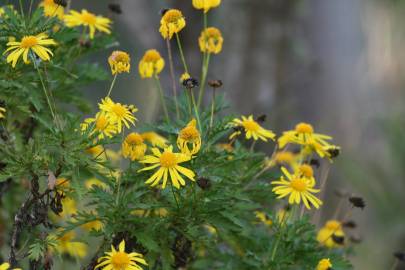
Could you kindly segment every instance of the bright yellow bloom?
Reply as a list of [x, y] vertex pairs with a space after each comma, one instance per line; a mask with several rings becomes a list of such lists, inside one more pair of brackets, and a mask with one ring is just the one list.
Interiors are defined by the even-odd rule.
[[317, 152], [321, 157], [328, 156], [327, 148], [331, 146], [327, 141], [333, 138], [330, 136], [315, 133], [313, 128], [311, 124], [305, 123], [300, 123], [296, 125], [294, 130], [283, 132], [283, 135], [278, 139], [278, 143], [280, 148], [284, 148], [288, 143], [299, 144], [308, 147], [312, 150]]
[[75, 200], [71, 198], [67, 197], [66, 197], [62, 199], [62, 201], [63, 211], [58, 215], [59, 219], [68, 219], [77, 214], [77, 209]]
[[129, 128], [129, 124], [135, 125], [136, 118], [134, 117], [133, 112], [135, 112], [138, 110], [136, 108], [132, 108], [132, 109], [128, 106], [120, 103], [116, 103], [113, 101], [108, 97], [104, 98], [106, 99], [102, 99], [101, 104], [99, 102], [99, 108], [106, 113], [107, 118], [111, 120], [117, 127], [117, 133], [121, 133], [123, 124], [128, 128]]
[[43, 7], [44, 11], [44, 15], [48, 17], [57, 17], [61, 20], [63, 19], [64, 15], [64, 8], [61, 6], [55, 3], [54, 0], [44, 0], [38, 5], [41, 7]]
[[186, 72], [184, 73], [180, 76], [180, 82], [182, 85], [183, 81], [184, 81], [191, 78], [190, 74]]
[[163, 69], [165, 65], [165, 62], [158, 51], [154, 49], [151, 49], [146, 51], [143, 57], [139, 63], [139, 72], [142, 78], [150, 78], [158, 75]]
[[189, 161], [191, 158], [191, 156], [180, 153], [173, 153], [172, 148], [174, 147], [170, 146], [165, 148], [162, 154], [158, 148], [152, 148], [153, 155], [147, 155], [140, 163], [154, 164], [150, 166], [139, 170], [139, 172], [154, 169], [158, 167], [160, 168], [144, 183], [151, 184], [152, 187], [158, 185], [163, 178], [162, 190], [166, 187], [167, 182], [169, 175], [172, 185], [178, 189], [185, 185], [185, 181], [181, 175], [182, 174], [192, 181], [195, 181], [195, 173], [191, 170], [184, 167], [178, 165], [178, 164]]
[[308, 164], [298, 164], [296, 163], [292, 165], [294, 171], [294, 175], [299, 178], [304, 178], [308, 180], [309, 186], [310, 187], [314, 187], [316, 183], [316, 181], [314, 177], [314, 173], [312, 167]]
[[[236, 127], [243, 128], [246, 134], [246, 139], [249, 139], [253, 137], [254, 141], [260, 139], [264, 141], [267, 141], [267, 137], [274, 141], [276, 135], [270, 130], [265, 129], [262, 127], [254, 120], [252, 115], [251, 115], [247, 118], [244, 116], [242, 116], [242, 119], [235, 118], [230, 124], [232, 127]], [[235, 131], [232, 135], [231, 133], [230, 139], [234, 138], [234, 137], [239, 135], [242, 133], [239, 131]]]
[[0, 107], [0, 119], [5, 118], [6, 109], [2, 107]]
[[330, 261], [330, 259], [323, 259], [319, 261], [317, 266], [316, 270], [331, 270], [333, 265], [332, 264]]
[[85, 149], [86, 153], [93, 155], [95, 157], [99, 157], [100, 155], [104, 150], [102, 145], [98, 145]]
[[114, 51], [108, 59], [109, 64], [113, 75], [125, 72], [129, 73], [130, 71], [130, 57], [128, 53], [121, 51]]
[[343, 231], [341, 222], [340, 222], [336, 220], [330, 220], [326, 222], [325, 226], [320, 229], [317, 235], [317, 239], [320, 244], [329, 248], [334, 248], [343, 246], [339, 243], [336, 243], [333, 238], [333, 236], [338, 237], [344, 237], [344, 231]]
[[186, 127], [181, 130], [180, 131], [177, 140], [177, 145], [181, 152], [188, 155], [193, 155], [199, 152], [202, 142], [200, 133], [197, 128], [197, 123], [195, 119], [192, 119], [187, 125]]
[[89, 118], [85, 119], [83, 123], [81, 125], [81, 129], [83, 132], [89, 130], [87, 129], [92, 128], [90, 135], [97, 133], [99, 139], [103, 139], [107, 137], [111, 138], [113, 135], [117, 133], [117, 127], [113, 121], [108, 117], [107, 118], [107, 113], [103, 112], [98, 112], [95, 117], [96, 118]]
[[104, 226], [102, 222], [98, 220], [94, 220], [94, 221], [89, 222], [82, 225], [81, 227], [85, 230], [90, 231], [94, 230], [95, 231], [101, 231], [103, 227]]
[[77, 11], [71, 10], [70, 13], [64, 16], [64, 19], [66, 26], [71, 27], [84, 26], [89, 28], [90, 39], [93, 39], [95, 34], [96, 30], [110, 34], [111, 32], [110, 28], [111, 20], [102, 16], [98, 16], [83, 9], [80, 13]]
[[272, 184], [277, 186], [272, 189], [273, 192], [278, 195], [277, 199], [283, 198], [289, 196], [288, 204], [300, 204], [302, 200], [307, 209], [311, 209], [310, 204], [311, 204], [318, 209], [323, 202], [316, 197], [311, 193], [317, 193], [321, 190], [317, 189], [313, 189], [313, 184], [310, 179], [301, 177], [295, 174], [290, 174], [286, 168], [282, 167], [281, 169], [285, 177], [287, 177], [286, 181], [283, 176], [277, 181], [273, 181]]
[[167, 139], [160, 135], [154, 132], [146, 132], [141, 134], [142, 138], [152, 144], [152, 146], [162, 148], [166, 148], [167, 146]]
[[171, 9], [167, 11], [166, 11], [164, 15], [162, 17], [160, 23], [160, 27], [159, 31], [165, 40], [166, 39], [171, 39], [173, 35], [174, 34], [179, 32], [186, 26], [186, 22], [184, 17], [181, 11], [176, 9]]
[[28, 56], [30, 52], [31, 53], [35, 54], [44, 61], [49, 61], [53, 55], [52, 51], [48, 48], [45, 47], [51, 45], [56, 45], [56, 42], [52, 39], [48, 39], [45, 34], [39, 34], [35, 36], [24, 36], [21, 41], [17, 42], [18, 41], [12, 41], [7, 43], [8, 49], [2, 54], [12, 51], [7, 57], [7, 63], [12, 63], [13, 69], [22, 55], [24, 61], [27, 65], [29, 62]]
[[123, 239], [119, 245], [118, 251], [111, 245], [111, 252], [105, 252], [106, 256], [101, 257], [98, 261], [99, 263], [94, 269], [100, 268], [104, 270], [142, 270], [143, 268], [137, 264], [139, 263], [143, 265], [148, 265], [144, 259], [142, 254], [134, 252], [130, 253], [126, 253], [125, 248], [125, 242]]
[[[0, 266], [0, 270], [9, 270], [9, 268], [10, 268], [10, 264], [6, 262], [6, 263], [1, 264]], [[14, 269], [10, 269], [10, 270], [21, 270], [21, 268], [12, 268]], [[1, 16], [1, 12], [0, 14]]]
[[72, 241], [76, 236], [75, 232], [73, 231], [69, 231], [60, 236], [56, 237], [57, 244], [56, 246], [56, 250], [61, 254], [68, 254], [73, 257], [75, 257], [84, 258], [87, 254], [87, 249], [88, 249], [87, 245], [81, 242], [76, 241]]
[[255, 211], [255, 215], [258, 220], [262, 223], [269, 227], [274, 223], [272, 221], [265, 212], [259, 211]]
[[122, 144], [122, 153], [125, 158], [130, 158], [132, 161], [139, 160], [143, 159], [146, 151], [147, 150], [147, 146], [144, 142], [144, 140], [140, 134], [136, 133], [132, 132], [134, 133], [131, 133], [127, 136]]
[[201, 32], [201, 34], [199, 38], [199, 45], [201, 52], [203, 52], [217, 54], [221, 52], [223, 43], [223, 38], [221, 33], [220, 30], [214, 27], [209, 27]]
[[95, 186], [99, 187], [103, 189], [107, 189], [108, 187], [108, 185], [104, 183], [100, 180], [96, 178], [92, 177], [94, 178], [90, 178], [85, 181], [85, 187], [90, 190], [91, 189]]
[[204, 13], [206, 13], [212, 8], [218, 7], [221, 3], [221, 0], [193, 0], [192, 3], [194, 7], [194, 8], [199, 9], [203, 9], [204, 11]]
[[280, 151], [276, 153], [275, 153], [273, 157], [271, 158], [267, 158], [265, 161], [265, 167], [268, 168], [274, 167], [276, 165], [285, 165], [294, 166], [298, 160], [297, 155], [292, 152], [288, 151]]

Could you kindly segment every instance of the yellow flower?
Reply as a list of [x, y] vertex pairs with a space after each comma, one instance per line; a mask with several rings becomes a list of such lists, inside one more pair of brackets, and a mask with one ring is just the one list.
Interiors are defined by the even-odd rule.
[[201, 52], [212, 53], [217, 54], [221, 52], [223, 43], [223, 38], [221, 33], [220, 30], [214, 27], [209, 27], [201, 32], [201, 34], [199, 38], [199, 45]]
[[193, 0], [192, 3], [194, 7], [194, 8], [199, 9], [203, 9], [204, 11], [204, 13], [206, 13], [212, 8], [218, 7], [221, 3], [221, 0]]
[[[0, 17], [1, 19], [5, 13], [5, 8], [6, 8], [14, 12], [14, 14], [17, 14], [17, 11], [15, 10], [13, 5], [7, 5], [3, 6], [0, 6]], [[3, 17], [7, 18], [7, 15], [6, 15]]]
[[72, 241], [76, 236], [75, 232], [74, 231], [70, 231], [65, 233], [61, 236], [56, 237], [56, 243], [57, 241], [56, 250], [61, 254], [68, 254], [73, 257], [75, 257], [84, 258], [87, 254], [87, 245], [81, 242], [73, 241]]
[[67, 197], [66, 197], [62, 199], [62, 201], [63, 211], [60, 213], [58, 217], [61, 219], [68, 219], [77, 214], [77, 209], [75, 200], [71, 198]]
[[187, 125], [186, 127], [181, 130], [180, 131], [177, 140], [177, 145], [181, 152], [188, 155], [193, 155], [199, 152], [202, 143], [201, 141], [201, 137], [200, 133], [197, 128], [196, 125], [197, 124], [195, 119], [192, 119]]
[[101, 257], [98, 261], [100, 263], [93, 269], [101, 268], [104, 270], [142, 270], [143, 268], [137, 264], [139, 263], [143, 265], [148, 265], [144, 259], [142, 254], [134, 252], [130, 253], [126, 253], [125, 248], [125, 242], [123, 239], [119, 245], [119, 249], [117, 250], [111, 245], [111, 252], [105, 252], [106, 256]]
[[186, 72], [184, 73], [180, 76], [180, 82], [182, 85], [183, 81], [184, 81], [191, 78], [190, 74]]
[[333, 265], [331, 264], [330, 259], [321, 259], [318, 263], [316, 270], [331, 270]]
[[141, 134], [142, 138], [150, 143], [155, 147], [156, 146], [162, 148], [166, 148], [167, 146], [167, 139], [160, 135], [154, 132], [146, 132]]
[[103, 189], [107, 189], [108, 188], [107, 184], [103, 183], [102, 181], [98, 179], [93, 177], [94, 178], [87, 179], [85, 182], [85, 187], [90, 190], [94, 186], [95, 186], [99, 187]]
[[129, 73], [130, 71], [130, 57], [128, 53], [121, 51], [114, 51], [108, 59], [109, 64], [113, 75], [125, 72]]
[[111, 20], [102, 16], [98, 16], [83, 9], [80, 13], [77, 11], [71, 10], [70, 13], [64, 16], [64, 19], [66, 26], [71, 27], [84, 26], [89, 28], [90, 39], [93, 39], [95, 34], [96, 30], [110, 34], [111, 32], [110, 28]]
[[117, 133], [121, 133], [123, 123], [128, 129], [130, 124], [134, 125], [137, 119], [133, 116], [133, 112], [135, 112], [138, 110], [135, 108], [131, 109], [130, 107], [126, 105], [122, 105], [121, 103], [116, 103], [113, 101], [108, 97], [104, 98], [106, 99], [102, 99], [101, 104], [99, 102], [99, 108], [106, 113], [107, 118], [111, 120], [117, 127]]
[[344, 237], [344, 232], [342, 229], [342, 223], [336, 220], [330, 220], [326, 222], [325, 226], [320, 229], [317, 235], [317, 239], [320, 244], [325, 246], [329, 248], [334, 248], [342, 246], [340, 243], [336, 243], [333, 238], [333, 236], [340, 237]]
[[86, 149], [85, 152], [94, 156], [95, 157], [99, 157], [102, 152], [104, 151], [103, 146], [99, 145], [97, 145]]
[[54, 0], [44, 0], [38, 5], [41, 7], [43, 7], [44, 11], [44, 15], [48, 17], [57, 17], [62, 20], [64, 16], [64, 8], [61, 6], [55, 3]]
[[143, 158], [147, 149], [147, 145], [144, 142], [144, 140], [140, 134], [136, 133], [132, 132], [134, 133], [131, 133], [127, 136], [122, 144], [122, 153], [125, 158], [130, 158], [132, 161], [144, 159]]
[[140, 163], [153, 164], [138, 171], [142, 171], [151, 170], [160, 167], [145, 183], [147, 184], [151, 184], [152, 187], [158, 185], [163, 178], [162, 190], [166, 187], [167, 182], [169, 175], [172, 185], [178, 189], [185, 185], [185, 181], [181, 175], [182, 174], [192, 181], [195, 181], [195, 173], [191, 170], [184, 167], [178, 165], [178, 164], [189, 161], [191, 157], [187, 155], [179, 153], [173, 153], [172, 146], [168, 146], [170, 147], [165, 148], [162, 154], [158, 148], [152, 148], [153, 155], [147, 155]]
[[305, 123], [300, 123], [296, 125], [294, 130], [283, 132], [283, 135], [278, 139], [278, 143], [280, 148], [284, 148], [288, 143], [299, 144], [308, 147], [312, 150], [316, 151], [321, 157], [328, 156], [327, 149], [331, 145], [326, 141], [332, 139], [332, 137], [326, 135], [314, 133], [314, 130], [311, 124]]
[[93, 135], [96, 131], [99, 139], [103, 139], [107, 137], [111, 138], [113, 135], [117, 133], [117, 127], [113, 121], [109, 118], [107, 117], [107, 113], [103, 112], [98, 112], [95, 117], [96, 118], [89, 118], [85, 119], [83, 123], [81, 125], [81, 130], [84, 132], [88, 130], [89, 128], [93, 128], [89, 135]]
[[173, 35], [174, 34], [179, 32], [186, 26], [186, 22], [184, 17], [180, 10], [175, 9], [171, 9], [167, 11], [166, 11], [162, 18], [160, 22], [160, 27], [159, 31], [165, 40], [166, 39], [171, 39]]
[[143, 57], [139, 63], [139, 72], [142, 78], [150, 78], [154, 76], [157, 76], [163, 69], [165, 65], [165, 62], [158, 51], [154, 49], [151, 49], [146, 51]]
[[316, 181], [314, 177], [314, 173], [312, 167], [308, 164], [293, 164], [294, 174], [297, 176], [295, 177], [302, 178], [300, 177], [307, 179], [309, 184], [309, 187], [314, 187], [316, 183]]
[[[254, 141], [260, 139], [264, 141], [267, 141], [267, 137], [274, 141], [276, 135], [270, 130], [265, 129], [262, 127], [254, 120], [252, 115], [250, 115], [247, 119], [244, 115], [241, 119], [236, 118], [229, 124], [234, 127], [239, 127], [243, 128], [246, 134], [246, 139], [249, 139], [253, 137]], [[238, 131], [235, 131], [232, 135], [231, 133], [230, 139], [232, 139], [236, 136], [237, 136], [242, 132]]]
[[277, 186], [272, 189], [273, 192], [278, 195], [277, 199], [283, 198], [289, 196], [288, 204], [300, 204], [302, 200], [307, 209], [311, 209], [310, 204], [311, 204], [318, 209], [323, 202], [316, 197], [311, 193], [317, 193], [321, 190], [312, 188], [313, 186], [311, 180], [306, 178], [300, 177], [297, 174], [291, 175], [286, 168], [282, 167], [281, 169], [284, 175], [289, 180], [285, 180], [283, 176], [277, 181], [273, 181], [272, 184]]
[[2, 54], [12, 51], [7, 57], [7, 63], [12, 62], [12, 67], [15, 67], [20, 57], [22, 56], [25, 63], [28, 64], [29, 62], [28, 56], [30, 52], [31, 53], [35, 54], [44, 61], [49, 61], [53, 55], [52, 51], [48, 48], [45, 47], [51, 45], [56, 45], [56, 42], [52, 39], [48, 39], [45, 34], [39, 34], [35, 36], [29, 35], [31, 36], [24, 36], [21, 41], [17, 42], [18, 41], [12, 41], [7, 43], [8, 49]]
[[[0, 270], [7, 270], [10, 268], [10, 264], [8, 263], [4, 263], [0, 265]], [[11, 270], [21, 270], [21, 268], [13, 268], [13, 269], [9, 269]], [[1, 16], [1, 12], [0, 14]]]
[[2, 107], [0, 107], [0, 119], [5, 118], [6, 109]]
[[261, 220], [259, 221], [269, 227], [274, 223], [272, 221], [265, 212], [259, 211], [255, 211], [255, 215], [258, 220]]
[[89, 222], [82, 225], [81, 227], [85, 230], [90, 231], [94, 230], [95, 231], [101, 231], [103, 227], [104, 226], [102, 222], [98, 220], [94, 220], [94, 221]]

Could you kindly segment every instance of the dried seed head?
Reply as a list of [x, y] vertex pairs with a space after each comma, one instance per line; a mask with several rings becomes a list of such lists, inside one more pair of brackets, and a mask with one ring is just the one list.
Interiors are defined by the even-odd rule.
[[400, 261], [405, 262], [405, 252], [399, 251], [400, 252], [396, 252], [393, 254], [395, 258], [396, 258]]
[[259, 116], [256, 118], [256, 121], [260, 123], [264, 123], [265, 122], [267, 117], [266, 114], [263, 114]]
[[63, 7], [67, 7], [67, 1], [65, 0], [54, 0], [54, 3]]
[[361, 197], [356, 196], [352, 196], [349, 198], [349, 202], [354, 206], [352, 207], [361, 208], [363, 210], [365, 206], [365, 202], [363, 198]]
[[201, 177], [197, 179], [197, 184], [201, 189], [206, 190], [210, 189], [211, 187], [211, 180], [210, 180], [207, 178]]
[[198, 86], [199, 84], [197, 79], [190, 77], [190, 78], [183, 80], [182, 84], [183, 84], [184, 87], [188, 89], [192, 89]]
[[222, 87], [223, 83], [221, 80], [209, 80], [208, 83], [209, 86], [213, 88], [218, 88]]
[[345, 237], [344, 236], [340, 236], [333, 234], [331, 237], [333, 241], [334, 242], [339, 245], [343, 245], [345, 241]]
[[348, 228], [353, 229], [357, 227], [357, 224], [352, 220], [348, 220], [350, 221], [345, 222], [341, 225], [344, 225], [342, 226]]
[[309, 164], [312, 166], [313, 166], [317, 168], [321, 167], [320, 166], [320, 162], [319, 159], [314, 158], [312, 159], [311, 159]]
[[108, 8], [113, 12], [117, 14], [122, 14], [122, 10], [120, 4], [118, 4], [112, 3], [108, 5]]
[[328, 149], [327, 150], [327, 151], [332, 159], [337, 157], [339, 156], [341, 151], [340, 148], [341, 147], [333, 146]]

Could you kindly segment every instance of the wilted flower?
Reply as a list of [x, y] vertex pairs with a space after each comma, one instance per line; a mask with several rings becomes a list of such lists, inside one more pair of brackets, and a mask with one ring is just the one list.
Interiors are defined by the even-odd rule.
[[108, 59], [109, 64], [113, 75], [125, 72], [129, 73], [130, 71], [130, 57], [128, 53], [121, 51], [114, 51]]
[[64, 19], [66, 26], [71, 27], [83, 26], [89, 28], [89, 32], [90, 40], [94, 38], [96, 30], [109, 34], [111, 33], [110, 27], [111, 21], [110, 19], [100, 16], [98, 16], [84, 9], [80, 12], [72, 10], [71, 9], [70, 13], [64, 16]]
[[177, 140], [177, 144], [182, 153], [189, 155], [193, 155], [197, 153], [200, 149], [202, 144], [201, 137], [199, 130], [197, 128], [197, 123], [195, 119], [193, 119], [187, 124], [188, 125], [181, 130], [180, 131]]
[[55, 17], [55, 16], [62, 20], [64, 16], [64, 10], [63, 6], [57, 3], [53, 0], [43, 0], [40, 4], [39, 6], [43, 7], [44, 11], [44, 15], [48, 17]]
[[151, 49], [146, 51], [143, 57], [139, 63], [139, 72], [142, 78], [150, 78], [154, 76], [157, 76], [163, 69], [165, 65], [165, 62], [158, 51], [154, 49]]
[[124, 157], [129, 158], [133, 161], [143, 159], [144, 156], [147, 149], [147, 145], [144, 142], [144, 140], [140, 134], [132, 132], [127, 136], [122, 144], [122, 153]]
[[320, 229], [317, 235], [317, 239], [320, 244], [325, 246], [329, 248], [333, 248], [338, 247], [342, 245], [342, 243], [339, 243], [335, 242], [333, 236], [341, 238], [345, 236], [344, 232], [342, 229], [342, 223], [336, 220], [330, 220], [326, 222], [325, 226]]
[[199, 9], [203, 9], [206, 14], [211, 8], [214, 8], [220, 5], [221, 1], [222, 0], [194, 0], [192, 1], [194, 8]]
[[155, 132], [145, 132], [141, 134], [142, 138], [150, 143], [151, 143], [152, 146], [156, 146], [160, 148], [166, 148], [167, 146], [167, 139], [160, 135]]
[[160, 27], [159, 31], [164, 39], [171, 39], [173, 35], [174, 34], [179, 32], [186, 26], [186, 22], [183, 15], [180, 10], [174, 9], [170, 9], [165, 12], [161, 19], [160, 23]]
[[223, 43], [223, 38], [221, 33], [220, 30], [214, 27], [210, 27], [204, 30], [203, 30], [199, 38], [199, 45], [201, 52], [203, 52], [217, 54], [221, 52]]

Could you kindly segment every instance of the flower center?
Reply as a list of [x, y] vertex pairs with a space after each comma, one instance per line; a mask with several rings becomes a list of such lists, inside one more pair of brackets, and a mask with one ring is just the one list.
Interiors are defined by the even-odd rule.
[[333, 231], [337, 231], [337, 230], [341, 229], [341, 223], [339, 221], [333, 220], [331, 220], [327, 222], [325, 226], [328, 229]]
[[82, 21], [89, 25], [95, 25], [96, 23], [96, 16], [94, 14], [88, 13], [85, 13], [81, 14], [81, 17]]
[[160, 160], [160, 162], [161, 166], [167, 168], [171, 168], [177, 165], [177, 160], [175, 154], [174, 154], [170, 152], [165, 152], [161, 155]]
[[293, 161], [294, 157], [293, 153], [287, 151], [285, 152], [278, 152], [275, 157], [276, 161], [280, 163], [288, 163]]
[[181, 12], [179, 10], [175, 9], [170, 9], [172, 10], [167, 11], [163, 17], [163, 20], [167, 23], [175, 23], [183, 17]]
[[104, 116], [99, 116], [96, 121], [96, 129], [101, 131], [106, 129], [108, 125], [108, 119]]
[[131, 145], [141, 145], [144, 141], [140, 134], [134, 133], [132, 133], [128, 135], [126, 139], [126, 142]]
[[258, 124], [254, 121], [250, 120], [247, 120], [243, 121], [243, 126], [244, 126], [246, 130], [254, 132], [258, 131], [260, 128], [259, 124]]
[[220, 32], [217, 28], [211, 27], [209, 28], [207, 28], [205, 32], [205, 35], [207, 39], [212, 39], [217, 40], [221, 37], [221, 33]]
[[161, 57], [159, 53], [155, 50], [148, 50], [145, 54], [143, 58], [144, 61], [147, 62], [157, 62]]
[[125, 107], [124, 107], [120, 104], [114, 104], [111, 109], [116, 116], [120, 117], [124, 117], [124, 116], [126, 113]]
[[308, 178], [313, 176], [313, 170], [311, 166], [306, 164], [304, 164], [300, 166], [299, 169], [300, 174], [301, 174], [306, 177], [308, 177]]
[[125, 269], [129, 266], [130, 262], [130, 259], [127, 253], [123, 252], [118, 252], [114, 254], [113, 254], [111, 258], [112, 263], [114, 267], [114, 269], [120, 269], [118, 270]]
[[305, 123], [300, 123], [296, 125], [295, 130], [296, 132], [301, 133], [308, 133], [310, 134], [314, 132], [312, 125]]
[[198, 130], [193, 126], [189, 126], [187, 127], [186, 127], [180, 131], [180, 137], [185, 140], [188, 141], [193, 141], [199, 138], [200, 135]]
[[301, 192], [305, 191], [307, 187], [306, 181], [300, 178], [295, 179], [291, 180], [290, 186], [296, 191]]
[[127, 53], [118, 51], [116, 51], [112, 53], [111, 57], [113, 61], [118, 62], [125, 63], [129, 63], [130, 59], [129, 60], [129, 55]]
[[21, 43], [21, 47], [24, 48], [30, 48], [38, 44], [38, 39], [34, 36], [25, 36], [27, 37], [23, 37]]

